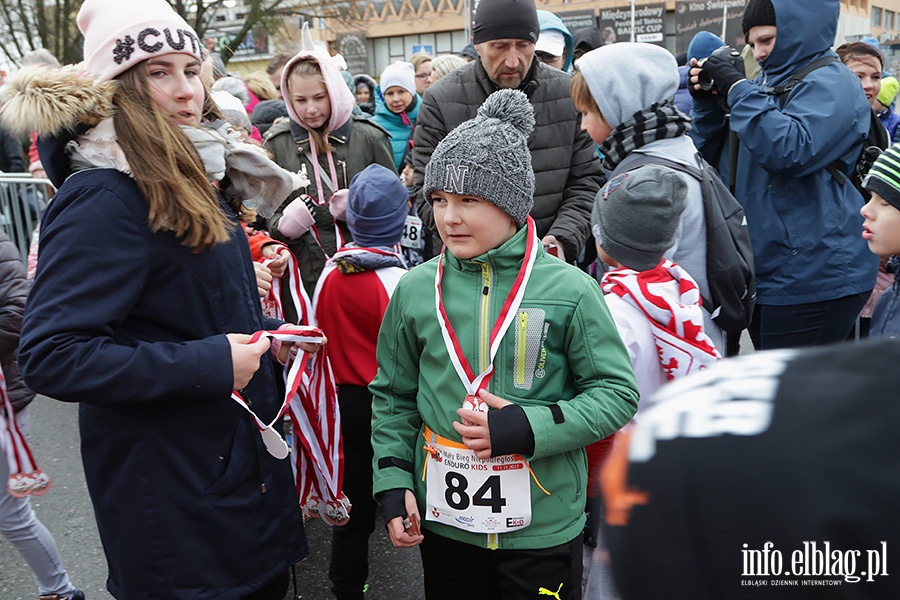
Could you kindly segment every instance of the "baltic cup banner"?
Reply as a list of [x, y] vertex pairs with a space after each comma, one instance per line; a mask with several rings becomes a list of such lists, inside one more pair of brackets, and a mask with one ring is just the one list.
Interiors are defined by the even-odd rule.
[[[645, 42], [664, 45], [665, 37], [664, 25], [666, 10], [664, 2], [646, 4], [636, 4], [635, 9], [635, 18], [634, 22], [636, 42]], [[599, 10], [599, 27], [604, 44], [626, 41], [631, 41], [632, 12], [630, 3]]]

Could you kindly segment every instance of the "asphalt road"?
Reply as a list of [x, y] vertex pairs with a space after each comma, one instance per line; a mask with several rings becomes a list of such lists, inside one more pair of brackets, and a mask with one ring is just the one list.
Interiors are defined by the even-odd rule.
[[[39, 466], [51, 476], [54, 485], [48, 494], [31, 500], [39, 518], [54, 535], [66, 567], [74, 584], [83, 590], [89, 600], [109, 600], [113, 597], [106, 591], [106, 565], [84, 479], [80, 458], [77, 425], [77, 406], [39, 397], [31, 405], [31, 446]], [[421, 564], [417, 550], [401, 550], [393, 548], [383, 528], [378, 526], [370, 544], [370, 576], [367, 600], [417, 600], [423, 598]], [[297, 594], [292, 588], [285, 600], [332, 598], [327, 575], [330, 550], [330, 527], [318, 520], [307, 522], [307, 530], [310, 543], [310, 555], [296, 566]], [[0, 535], [0, 600], [34, 600], [38, 594], [30, 571], [16, 550]]]

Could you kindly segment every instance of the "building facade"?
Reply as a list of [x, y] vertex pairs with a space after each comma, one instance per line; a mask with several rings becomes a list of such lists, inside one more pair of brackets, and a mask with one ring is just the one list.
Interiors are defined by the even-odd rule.
[[[407, 59], [420, 50], [430, 54], [457, 53], [470, 41], [471, 18], [479, 0], [359, 0], [355, 2], [315, 0], [319, 6], [311, 6], [307, 0], [285, 19], [278, 31], [257, 32], [252, 41], [244, 43], [229, 64], [229, 69], [242, 73], [261, 68], [278, 52], [294, 53], [299, 46], [299, 24], [309, 15], [310, 24], [316, 38], [327, 44], [332, 52], [343, 54], [351, 72], [377, 75], [391, 62]], [[634, 22], [636, 40], [659, 44], [676, 54], [686, 51], [689, 41], [697, 31], [706, 30], [717, 34], [731, 45], [739, 47], [745, 43], [739, 25], [746, 0], [636, 0]], [[887, 56], [889, 70], [896, 71], [900, 57], [900, 0], [842, 0], [836, 45], [872, 36], [879, 40]], [[631, 40], [632, 6], [629, 0], [536, 0], [539, 9], [551, 11], [561, 18], [571, 31], [587, 26], [595, 26], [618, 41]], [[246, 10], [241, 2], [234, 2], [215, 27], [227, 32]]]

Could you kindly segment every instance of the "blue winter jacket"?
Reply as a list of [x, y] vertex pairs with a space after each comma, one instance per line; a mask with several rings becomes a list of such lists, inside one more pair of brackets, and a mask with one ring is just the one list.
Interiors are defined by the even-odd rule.
[[[743, 80], [733, 85], [728, 95], [732, 127], [740, 139], [735, 195], [744, 207], [753, 246], [758, 287], [757, 303], [764, 305], [787, 305], [826, 301], [872, 290], [879, 262], [860, 235], [862, 198], [846, 178], [833, 176], [826, 168], [837, 160], [843, 173], [851, 172], [868, 131], [871, 113], [857, 77], [839, 61], [813, 71], [794, 88], [782, 109], [778, 98], [765, 93], [764, 88], [785, 83], [791, 76], [816, 59], [832, 55], [839, 12], [839, 0], [772, 0], [778, 26], [774, 50], [761, 64], [762, 72], [755, 82]], [[717, 98], [694, 101], [694, 130], [691, 136], [711, 164], [719, 164], [716, 154], [723, 146], [728, 132]]]
[[687, 116], [691, 116], [693, 100], [688, 89], [689, 81], [689, 75], [690, 65], [683, 65], [678, 67], [679, 79], [679, 86], [675, 93], [674, 100], [676, 107]]
[[[236, 600], [247, 596], [290, 568], [308, 552], [289, 460], [277, 460], [267, 452], [251, 416], [231, 399], [233, 372], [228, 333], [249, 333], [281, 324], [262, 315], [247, 239], [236, 220], [229, 240], [195, 253], [169, 231], [151, 232], [148, 222], [149, 207], [133, 178], [117, 170], [96, 168], [81, 171], [66, 178], [43, 218], [40, 239], [41, 260], [26, 307], [20, 347], [20, 366], [27, 383], [36, 391], [62, 401], [78, 402], [83, 467], [109, 568], [108, 590], [117, 598], [162, 598], [200, 600]], [[265, 353], [251, 382], [240, 392], [267, 424], [276, 418], [281, 402], [280, 370]], [[56, 183], [57, 161], [44, 154]]]
[[568, 73], [573, 62], [574, 48], [573, 36], [560, 18], [551, 12], [544, 10], [537, 10], [540, 31], [549, 30], [557, 30], [562, 33], [565, 39], [565, 61], [562, 70]]
[[895, 338], [900, 337], [900, 260], [897, 256], [893, 256], [890, 263], [895, 276], [892, 286], [883, 293], [876, 305], [873, 314], [869, 336], [874, 337], [888, 337]]
[[402, 115], [391, 111], [385, 104], [380, 86], [375, 92], [375, 115], [371, 119], [389, 133], [396, 168], [398, 172], [402, 171], [402, 160], [410, 145], [415, 128], [415, 123], [421, 103], [421, 98], [417, 93], [414, 97], [412, 105], [405, 113], [410, 124], [405, 124]]
[[893, 107], [888, 107], [886, 110], [879, 114], [880, 121], [889, 133], [891, 144], [893, 144], [897, 141], [900, 141], [900, 136], [898, 136], [898, 125], [900, 125], [900, 115], [895, 111]]

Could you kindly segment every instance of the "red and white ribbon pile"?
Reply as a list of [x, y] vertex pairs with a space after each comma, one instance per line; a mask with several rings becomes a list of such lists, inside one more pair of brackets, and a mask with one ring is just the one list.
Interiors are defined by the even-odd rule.
[[[270, 453], [278, 459], [287, 458], [288, 447], [273, 426], [287, 411], [293, 426], [294, 471], [300, 506], [305, 517], [319, 517], [331, 525], [343, 525], [348, 521], [351, 504], [342, 491], [343, 475], [343, 459], [341, 429], [336, 387], [325, 345], [316, 353], [297, 352], [296, 356], [289, 356], [285, 366], [285, 378], [286, 394], [281, 408], [272, 423], [266, 424], [250, 408], [236, 391], [231, 397], [252, 415]], [[251, 339], [251, 344], [264, 335], [285, 342], [300, 342], [321, 343], [324, 339], [324, 333], [319, 328], [305, 327], [301, 329], [256, 332]]]

